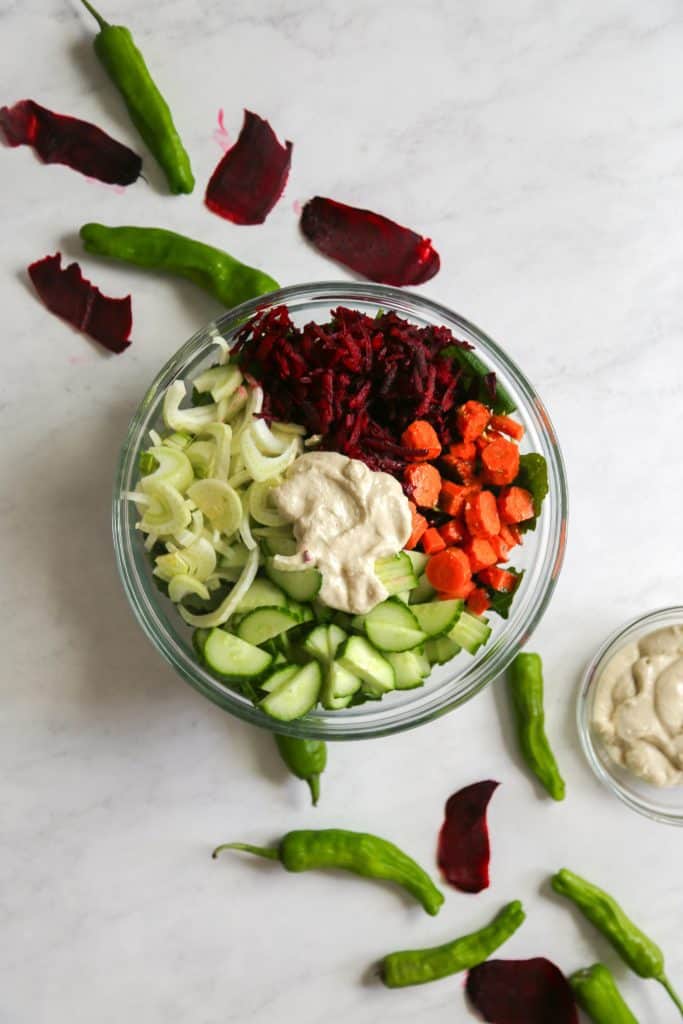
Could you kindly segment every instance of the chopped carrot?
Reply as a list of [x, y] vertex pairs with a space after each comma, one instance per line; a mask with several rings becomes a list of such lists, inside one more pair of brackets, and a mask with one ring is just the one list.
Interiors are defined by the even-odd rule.
[[472, 536], [490, 537], [498, 534], [500, 529], [500, 520], [495, 497], [491, 491], [481, 491], [467, 499], [465, 506], [465, 520], [469, 531]]
[[415, 420], [406, 428], [401, 437], [401, 442], [404, 447], [415, 451], [409, 457], [411, 462], [431, 461], [439, 456], [442, 451], [438, 436], [431, 424], [423, 420]]
[[421, 540], [423, 551], [427, 554], [431, 555], [446, 549], [446, 542], [436, 528], [430, 527], [424, 533]]
[[521, 536], [519, 531], [514, 525], [502, 523], [499, 536], [503, 544], [509, 549], [513, 548], [521, 543]]
[[488, 483], [497, 486], [503, 486], [512, 483], [519, 473], [519, 450], [515, 442], [503, 438], [492, 441], [484, 447], [481, 453], [484, 480]]
[[474, 460], [465, 460], [448, 454], [442, 458], [441, 462], [442, 466], [455, 476], [458, 480], [467, 485], [475, 483], [477, 478]]
[[439, 497], [439, 506], [443, 511], [452, 516], [457, 516], [462, 512], [466, 500], [471, 493], [469, 487], [448, 481], [442, 481], [441, 491]]
[[469, 561], [464, 552], [456, 547], [451, 547], [432, 556], [426, 566], [426, 574], [429, 581], [437, 590], [451, 594], [461, 591], [465, 586], [471, 582], [471, 571]]
[[472, 442], [483, 433], [489, 423], [490, 412], [482, 403], [475, 401], [468, 401], [458, 410], [456, 421], [458, 430], [464, 442]]
[[474, 443], [476, 450], [479, 454], [483, 451], [485, 447], [493, 441], [503, 438], [503, 435], [497, 432], [487, 429], [486, 432], [478, 437]]
[[523, 425], [514, 420], [510, 417], [503, 415], [492, 415], [490, 424], [493, 429], [502, 433], [518, 441], [522, 439], [526, 430]]
[[475, 444], [471, 442], [460, 442], [462, 443], [450, 444], [448, 451], [448, 455], [454, 459], [459, 459], [467, 461], [474, 461], [476, 457], [477, 451]]
[[445, 591], [437, 592], [437, 596], [439, 600], [466, 599], [476, 587], [474, 583], [471, 579], [452, 591]]
[[512, 486], [503, 489], [498, 496], [498, 509], [501, 520], [506, 524], [515, 524], [530, 519], [534, 516], [533, 496], [525, 489], [516, 486]]
[[472, 574], [476, 573], [495, 564], [497, 560], [496, 553], [489, 539], [481, 537], [474, 537], [464, 545], [462, 549], [468, 557]]
[[458, 545], [465, 540], [467, 536], [465, 528], [462, 522], [454, 518], [449, 521], [439, 528], [439, 532], [442, 537], [448, 546]]
[[501, 527], [501, 533], [497, 536], [489, 538], [489, 541], [496, 555], [496, 562], [504, 562], [508, 560], [510, 552], [510, 548], [503, 538], [502, 533], [503, 527]]
[[514, 590], [518, 577], [512, 573], [496, 567], [491, 567], [483, 569], [479, 572], [478, 577], [479, 581], [497, 591], [508, 592]]
[[490, 600], [487, 594], [483, 589], [474, 587], [467, 598], [467, 607], [469, 611], [476, 615], [482, 615], [490, 606]]
[[412, 520], [412, 528], [410, 536], [404, 547], [409, 550], [413, 550], [427, 529], [428, 525], [427, 521], [424, 516], [417, 512], [415, 504], [411, 501], [409, 503]]
[[405, 489], [409, 497], [418, 507], [432, 508], [436, 507], [441, 487], [441, 476], [435, 467], [427, 463], [413, 463], [406, 466], [404, 473], [404, 479]]

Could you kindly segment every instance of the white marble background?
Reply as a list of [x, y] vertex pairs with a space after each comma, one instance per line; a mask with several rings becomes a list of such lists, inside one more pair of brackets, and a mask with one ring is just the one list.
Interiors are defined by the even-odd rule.
[[[529, 920], [505, 949], [505, 957], [550, 956], [567, 972], [601, 957], [612, 966], [641, 1022], [667, 1024], [677, 1016], [658, 985], [629, 976], [600, 938], [548, 893], [547, 875], [564, 863], [611, 888], [667, 951], [670, 975], [683, 988], [680, 875], [683, 833], [634, 815], [602, 790], [581, 758], [572, 707], [580, 670], [606, 632], [640, 611], [681, 600], [683, 256], [683, 11], [677, 0], [488, 0], [484, 2], [170, 0], [165, 4], [100, 0], [109, 18], [130, 25], [168, 97], [193, 159], [199, 186], [192, 197], [171, 198], [145, 151], [148, 179], [121, 194], [63, 168], [41, 166], [28, 150], [0, 149], [0, 303], [3, 325], [0, 425], [2, 444], [2, 611], [4, 664], [0, 713], [0, 1020], [9, 1024], [142, 1021], [152, 1024], [453, 1022], [470, 1020], [458, 978], [413, 990], [387, 992], [367, 978], [368, 964], [395, 947], [436, 943], [480, 925], [509, 898], [523, 898]], [[215, 302], [191, 286], [84, 258], [83, 267], [107, 293], [134, 293], [134, 345], [123, 357], [109, 357], [45, 312], [33, 295], [23, 268], [55, 249], [82, 259], [75, 231], [84, 220], [167, 225], [224, 247], [288, 283], [341, 275], [299, 238], [294, 206], [317, 192], [377, 209], [434, 237], [444, 268], [423, 290], [473, 319], [504, 344], [541, 391], [556, 422], [569, 467], [572, 522], [567, 561], [555, 599], [534, 640], [547, 666], [549, 730], [570, 785], [565, 805], [549, 805], [521, 770], [499, 685], [453, 715], [407, 735], [332, 748], [320, 809], [309, 810], [305, 787], [286, 778], [268, 736], [231, 720], [173, 676], [133, 622], [115, 573], [109, 531], [110, 488], [121, 435], [146, 383], [181, 341], [219, 311]], [[272, 865], [208, 859], [212, 845], [229, 837], [268, 841], [292, 827], [333, 824], [385, 833], [430, 865], [444, 800], [452, 790], [486, 776], [503, 781], [491, 807], [493, 886], [477, 898], [452, 893], [435, 921], [388, 890], [346, 877], [285, 875]], [[89, 45], [94, 26], [75, 0], [0, 0], [1, 103], [29, 97], [96, 122], [136, 148], [141, 145]], [[293, 170], [285, 195], [263, 228], [233, 227], [202, 207], [202, 189], [221, 153], [213, 136], [219, 106], [234, 140], [247, 105], [295, 142]]]

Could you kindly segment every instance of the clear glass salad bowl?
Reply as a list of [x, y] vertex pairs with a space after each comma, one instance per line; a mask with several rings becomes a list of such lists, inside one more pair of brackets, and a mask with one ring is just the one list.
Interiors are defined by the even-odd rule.
[[[552, 423], [534, 388], [510, 358], [482, 331], [448, 308], [409, 292], [379, 285], [346, 283], [315, 283], [289, 287], [240, 305], [200, 330], [168, 361], [147, 390], [131, 422], [121, 451], [113, 499], [113, 532], [116, 557], [125, 590], [138, 621], [156, 648], [188, 683], [225, 710], [252, 724], [290, 735], [334, 740], [377, 737], [416, 726], [452, 710], [473, 696], [502, 671], [528, 639], [546, 609], [561, 569], [566, 539], [567, 489], [563, 461]], [[317, 710], [288, 724], [276, 721], [208, 672], [199, 662], [191, 642], [192, 631], [182, 621], [176, 609], [155, 585], [150, 560], [143, 546], [143, 535], [135, 529], [137, 507], [122, 496], [136, 487], [139, 453], [149, 446], [148, 431], [160, 428], [164, 390], [176, 379], [191, 379], [217, 359], [216, 338], [223, 338], [230, 345], [240, 325], [255, 312], [285, 303], [295, 324], [328, 320], [330, 309], [342, 305], [374, 315], [379, 309], [392, 310], [418, 325], [446, 325], [456, 337], [472, 342], [478, 355], [495, 373], [518, 405], [517, 415], [527, 429], [521, 450], [543, 453], [549, 469], [549, 490], [536, 531], [526, 533], [523, 547], [515, 549], [514, 566], [526, 570], [507, 621], [491, 614], [492, 636], [474, 658], [464, 652], [444, 666], [436, 666], [422, 688], [390, 693], [385, 699], [338, 711]]]

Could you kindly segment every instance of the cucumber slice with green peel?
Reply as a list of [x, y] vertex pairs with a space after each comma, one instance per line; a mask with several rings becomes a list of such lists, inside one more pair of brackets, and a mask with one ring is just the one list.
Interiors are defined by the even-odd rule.
[[364, 692], [373, 696], [381, 697], [383, 693], [395, 689], [395, 674], [392, 666], [364, 637], [353, 636], [348, 638], [342, 647], [337, 660], [341, 666], [360, 678]]
[[203, 654], [205, 661], [211, 669], [223, 678], [231, 681], [256, 680], [265, 674], [272, 662], [272, 657], [269, 653], [250, 643], [219, 628], [213, 628], [206, 639]]
[[266, 606], [255, 609], [244, 616], [237, 629], [237, 636], [248, 643], [259, 645], [298, 625], [300, 621], [298, 617], [287, 608]]
[[266, 696], [259, 704], [262, 710], [270, 716], [281, 721], [290, 721], [303, 716], [311, 710], [317, 703], [321, 687], [321, 670], [318, 662], [311, 662], [298, 669], [295, 674]]
[[210, 629], [198, 628], [193, 631], [192, 641], [193, 647], [198, 656], [202, 660], [204, 660], [204, 650], [206, 642], [210, 633]]
[[421, 677], [424, 679], [430, 674], [432, 666], [423, 648], [417, 648], [410, 652], [415, 658], [417, 662]]
[[265, 563], [265, 570], [268, 577], [290, 597], [299, 602], [310, 602], [317, 596], [322, 584], [322, 576], [315, 568], [287, 571], [275, 568], [272, 563], [272, 559], [268, 558]]
[[327, 662], [329, 658], [328, 631], [326, 625], [318, 625], [309, 633], [304, 642], [303, 647], [311, 656], [320, 661]]
[[455, 625], [464, 609], [464, 601], [457, 599], [449, 599], [411, 605], [410, 610], [414, 616], [423, 632], [430, 638], [446, 635]]
[[272, 692], [282, 684], [290, 680], [299, 671], [300, 666], [296, 665], [284, 664], [279, 667], [269, 675], [259, 685], [261, 689], [267, 692]]
[[492, 630], [486, 618], [464, 611], [453, 628], [449, 632], [448, 637], [454, 641], [471, 654], [474, 655], [489, 638]]
[[340, 611], [335, 611], [332, 618], [332, 622], [337, 625], [346, 632], [350, 632], [353, 616], [346, 612]]
[[361, 680], [355, 675], [346, 669], [338, 661], [333, 661], [327, 671], [321, 694], [321, 701], [324, 708], [331, 710], [337, 710], [349, 705], [352, 697], [361, 687]]
[[423, 675], [420, 657], [412, 651], [408, 650], [403, 652], [389, 652], [385, 656], [394, 669], [396, 680], [396, 690], [406, 690], [416, 688], [423, 685]]
[[292, 614], [296, 615], [301, 625], [302, 624], [314, 621], [315, 617], [310, 605], [301, 603], [290, 598], [286, 600], [285, 605]]
[[410, 605], [427, 602], [436, 596], [436, 590], [429, 581], [425, 574], [419, 577], [416, 587], [412, 589], [410, 596]]
[[347, 633], [340, 627], [335, 624], [330, 624], [327, 628], [327, 640], [329, 657], [332, 661], [336, 656], [338, 651], [347, 638]]
[[428, 554], [415, 550], [412, 550], [404, 552], [410, 560], [414, 572], [417, 578], [424, 574], [429, 558]]
[[261, 543], [266, 554], [272, 556], [278, 555], [283, 556], [290, 556], [295, 554], [298, 548], [298, 543], [290, 536], [274, 534], [262, 538]]
[[399, 652], [411, 649], [424, 642], [426, 635], [419, 627], [419, 623], [410, 609], [397, 598], [393, 597], [381, 603], [369, 612], [365, 618], [365, 628], [368, 639], [378, 650]]
[[402, 551], [393, 556], [379, 559], [375, 562], [374, 569], [376, 575], [390, 595], [415, 587], [417, 583], [417, 578], [407, 552]]
[[356, 615], [351, 618], [349, 625], [351, 630], [359, 634], [365, 635], [365, 615]]
[[412, 591], [410, 589], [399, 592], [395, 595], [397, 599], [401, 600], [405, 605], [409, 604], [410, 598]]
[[460, 652], [461, 648], [457, 643], [448, 636], [444, 636], [428, 640], [425, 645], [425, 655], [431, 665], [437, 664], [440, 665], [447, 663]]
[[286, 595], [269, 580], [257, 577], [236, 607], [235, 612], [240, 615], [260, 607], [287, 607]]

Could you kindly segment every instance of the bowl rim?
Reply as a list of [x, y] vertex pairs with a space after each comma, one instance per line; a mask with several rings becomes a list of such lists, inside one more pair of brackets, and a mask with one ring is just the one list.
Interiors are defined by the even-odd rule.
[[[112, 525], [117, 567], [135, 616], [153, 645], [188, 683], [219, 706], [258, 727], [297, 737], [335, 740], [373, 738], [413, 728], [449, 712], [478, 693], [487, 684], [501, 674], [538, 625], [553, 594], [563, 562], [566, 545], [568, 505], [566, 471], [557, 436], [545, 406], [522, 370], [486, 333], [464, 317], [444, 305], [407, 290], [382, 285], [339, 281], [326, 281], [292, 285], [242, 303], [202, 327], [167, 360], [145, 392], [132, 417], [121, 448], [113, 492]], [[169, 643], [159, 630], [159, 622], [167, 622], [165, 615], [151, 604], [136, 573], [136, 561], [126, 524], [124, 492], [130, 489], [131, 469], [152, 408], [172, 379], [182, 379], [189, 360], [220, 340], [236, 326], [267, 307], [295, 302], [339, 304], [343, 302], [389, 306], [405, 316], [430, 317], [470, 336], [480, 348], [479, 354], [501, 366], [525, 402], [519, 411], [534, 426], [547, 454], [551, 490], [544, 507], [543, 532], [546, 540], [538, 589], [525, 616], [515, 620], [514, 609], [508, 623], [509, 634], [504, 645], [500, 636], [464, 673], [459, 672], [439, 687], [450, 686], [457, 679], [471, 675], [470, 683], [459, 692], [434, 700], [430, 698], [411, 715], [408, 705], [388, 709], [369, 722], [359, 717], [343, 720], [344, 712], [318, 713], [287, 723], [269, 719], [258, 708], [217, 681], [183, 650], [172, 634]], [[553, 526], [549, 525], [552, 508]]]
[[[637, 634], [642, 636], [647, 626], [683, 624], [683, 605], [670, 605], [637, 615], [612, 631], [600, 645], [588, 663], [581, 677], [577, 693], [576, 706], [576, 722], [582, 751], [594, 774], [606, 789], [632, 810], [654, 821], [675, 826], [683, 826], [683, 808], [678, 812], [663, 807], [626, 789], [609, 769], [609, 765], [614, 764], [615, 769], [619, 767], [606, 753], [604, 761], [599, 755], [599, 741], [594, 737], [590, 719], [590, 699], [597, 680], [598, 671], [607, 659]], [[652, 786], [653, 793], [665, 793], [682, 787], [666, 787], [660, 788]]]

